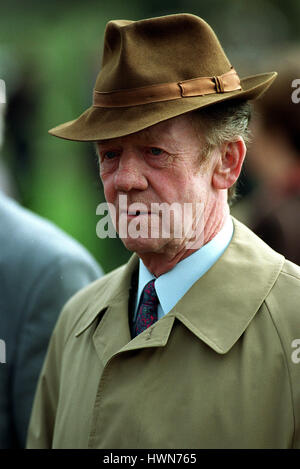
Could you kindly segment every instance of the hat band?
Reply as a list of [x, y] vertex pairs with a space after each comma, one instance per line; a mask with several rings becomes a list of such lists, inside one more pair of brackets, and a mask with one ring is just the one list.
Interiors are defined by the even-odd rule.
[[142, 87], [130, 89], [116, 90], [108, 92], [101, 92], [94, 89], [93, 102], [93, 106], [98, 107], [127, 107], [150, 103], [173, 100], [181, 98], [190, 97], [202, 96], [210, 94], [223, 93], [234, 91], [241, 90], [240, 80], [236, 71], [232, 68], [229, 72], [219, 76], [194, 78], [189, 80], [182, 81], [175, 83], [170, 83], [158, 84]]

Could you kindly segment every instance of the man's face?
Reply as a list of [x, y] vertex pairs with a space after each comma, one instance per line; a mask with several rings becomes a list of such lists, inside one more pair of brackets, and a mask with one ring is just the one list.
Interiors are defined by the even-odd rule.
[[[162, 253], [173, 256], [187, 245], [188, 235], [183, 231], [181, 237], [172, 222], [179, 217], [171, 215], [171, 223], [170, 230], [162, 234], [163, 215], [157, 211], [157, 204], [164, 203], [170, 205], [176, 203], [182, 208], [181, 216], [184, 212], [184, 205], [193, 211], [186, 210], [186, 221], [181, 218], [180, 223], [189, 224], [193, 218], [193, 228], [204, 221], [196, 210], [196, 203], [199, 208], [213, 206], [214, 192], [212, 185], [213, 158], [201, 164], [203, 145], [188, 116], [180, 116], [155, 125], [145, 130], [126, 136], [97, 143], [100, 162], [100, 173], [103, 184], [106, 201], [114, 206], [116, 210], [116, 228], [120, 235], [120, 216], [124, 216], [127, 229], [131, 225], [144, 227], [141, 236], [135, 237], [129, 234], [121, 239], [127, 248], [140, 254], [149, 253]], [[154, 225], [154, 221], [158, 222], [160, 233], [158, 238], [155, 230], [151, 233], [150, 225]], [[119, 196], [126, 196], [128, 209], [122, 207]], [[129, 207], [134, 203], [142, 203], [144, 208], [138, 211], [138, 206]], [[145, 228], [149, 227], [148, 236], [143, 236]]]

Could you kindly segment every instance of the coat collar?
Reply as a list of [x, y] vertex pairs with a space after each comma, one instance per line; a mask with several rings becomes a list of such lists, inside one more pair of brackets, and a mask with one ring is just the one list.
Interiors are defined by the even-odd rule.
[[184, 324], [199, 338], [217, 352], [223, 354], [228, 352], [244, 332], [272, 288], [281, 270], [285, 258], [274, 251], [252, 232], [234, 218], [234, 233], [232, 241], [223, 255], [203, 277], [191, 287], [187, 295], [180, 300], [175, 307], [177, 318]]
[[130, 280], [134, 271], [138, 268], [138, 257], [134, 254], [126, 265], [105, 277], [107, 287], [93, 297], [77, 329], [76, 337], [90, 327], [99, 314], [104, 315], [102, 320], [96, 330], [93, 338], [96, 349], [100, 358], [106, 362], [115, 353], [147, 347], [164, 346], [167, 342], [175, 319], [179, 320], [197, 337], [218, 353], [224, 354], [229, 351], [246, 329], [274, 284], [280, 272], [285, 258], [274, 251], [242, 224], [233, 218], [234, 226], [234, 234], [230, 244], [224, 253], [208, 272], [196, 282], [186, 294], [168, 314], [151, 327], [138, 336], [131, 340], [128, 319], [128, 303], [130, 287]]

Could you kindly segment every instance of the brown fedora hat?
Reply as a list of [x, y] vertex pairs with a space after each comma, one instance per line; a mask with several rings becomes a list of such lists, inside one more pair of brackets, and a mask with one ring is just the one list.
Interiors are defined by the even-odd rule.
[[95, 84], [92, 106], [75, 120], [60, 125], [50, 130], [50, 134], [65, 139], [79, 141], [95, 141], [119, 137], [139, 131], [160, 122], [197, 109], [230, 99], [254, 99], [260, 96], [271, 84], [278, 73], [273, 72], [250, 76], [240, 79], [237, 73], [231, 65], [211, 27], [203, 19], [191, 14], [177, 14], [138, 21], [117, 20], [108, 22], [105, 33], [102, 67]]

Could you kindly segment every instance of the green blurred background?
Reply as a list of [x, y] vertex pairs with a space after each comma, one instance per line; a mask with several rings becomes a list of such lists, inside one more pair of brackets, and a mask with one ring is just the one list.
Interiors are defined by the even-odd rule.
[[112, 19], [140, 19], [148, 17], [181, 12], [194, 13], [206, 19], [215, 30], [231, 61], [242, 76], [263, 71], [271, 71], [272, 57], [281, 51], [298, 46], [300, 33], [300, 0], [254, 0], [250, 2], [241, 0], [170, 1], [166, 0], [146, 2], [137, 1], [51, 0], [1, 0], [0, 5], [0, 77], [6, 81], [8, 99], [6, 121], [5, 144], [1, 151], [1, 158], [6, 170], [7, 191], [25, 206], [54, 222], [85, 245], [101, 264], [106, 272], [126, 261], [129, 255], [118, 239], [99, 239], [96, 235], [96, 225], [99, 218], [96, 214], [96, 206], [104, 200], [93, 145], [64, 141], [50, 136], [47, 132], [49, 128], [78, 116], [91, 104], [92, 90], [100, 65], [103, 36], [106, 22]]

